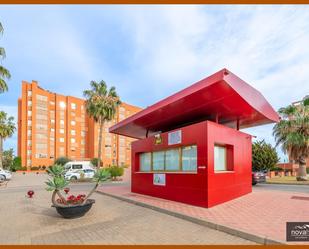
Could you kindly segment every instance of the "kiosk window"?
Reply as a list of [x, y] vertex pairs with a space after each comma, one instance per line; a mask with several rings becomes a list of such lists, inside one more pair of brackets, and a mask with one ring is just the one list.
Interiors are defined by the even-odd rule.
[[185, 171], [196, 171], [197, 169], [197, 146], [195, 145], [191, 146], [187, 146], [182, 148], [182, 170]]
[[153, 170], [156, 171], [164, 170], [164, 155], [165, 155], [164, 151], [161, 151], [157, 152], [153, 152]]
[[140, 171], [150, 171], [151, 169], [151, 153], [141, 153], [140, 156]]
[[226, 147], [222, 146], [215, 145], [214, 148], [214, 170], [217, 171], [226, 171], [227, 169], [227, 154]]
[[165, 170], [168, 171], [178, 171], [180, 168], [179, 153], [179, 149], [173, 149], [171, 150], [167, 150], [165, 154]]

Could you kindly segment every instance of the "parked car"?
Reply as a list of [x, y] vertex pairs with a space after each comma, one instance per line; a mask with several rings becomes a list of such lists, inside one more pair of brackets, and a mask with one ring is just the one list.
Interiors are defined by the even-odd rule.
[[93, 169], [85, 169], [83, 170], [67, 171], [65, 175], [65, 178], [68, 180], [76, 180], [80, 179], [83, 174], [83, 178], [87, 179], [91, 179], [93, 178], [96, 171]]
[[65, 170], [68, 171], [84, 170], [89, 169], [94, 170], [94, 166], [92, 165], [90, 161], [73, 161], [66, 163], [64, 166]]
[[252, 172], [252, 185], [256, 185], [257, 183], [266, 182], [266, 174], [263, 172]]
[[12, 177], [12, 173], [10, 171], [6, 170], [0, 168], [0, 179], [5, 180], [10, 180]]

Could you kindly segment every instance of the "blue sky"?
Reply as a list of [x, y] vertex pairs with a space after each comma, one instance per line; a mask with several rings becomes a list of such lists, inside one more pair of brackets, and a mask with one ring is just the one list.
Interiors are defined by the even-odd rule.
[[[0, 45], [6, 48], [7, 58], [1, 63], [11, 71], [12, 78], [9, 82], [9, 92], [0, 95], [0, 109], [7, 111], [12, 115], [17, 116], [17, 100], [21, 91], [21, 80], [37, 80], [42, 87], [52, 91], [74, 96], [82, 97], [82, 91], [88, 87], [90, 80], [105, 80], [108, 84], [116, 87], [123, 101], [139, 106], [145, 107], [225, 67], [233, 72], [257, 89], [266, 97], [276, 110], [289, 103], [300, 99], [309, 93], [308, 73], [309, 63], [309, 6], [229, 5], [159, 5], [153, 6], [127, 5], [58, 5], [1, 5], [0, 10], [0, 19], [5, 29], [5, 33], [0, 39]], [[271, 134], [273, 124], [244, 130], [268, 142], [275, 143]], [[16, 149], [16, 135], [5, 141], [5, 148], [12, 147]], [[282, 159], [284, 158], [279, 148], [278, 150]]]

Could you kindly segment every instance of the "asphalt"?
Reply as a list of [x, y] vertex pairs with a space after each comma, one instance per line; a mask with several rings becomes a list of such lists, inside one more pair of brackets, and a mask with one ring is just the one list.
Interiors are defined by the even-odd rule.
[[294, 185], [276, 184], [258, 183], [257, 185], [253, 186], [253, 190], [260, 190], [275, 191], [279, 191], [296, 192], [309, 194], [309, 185]]

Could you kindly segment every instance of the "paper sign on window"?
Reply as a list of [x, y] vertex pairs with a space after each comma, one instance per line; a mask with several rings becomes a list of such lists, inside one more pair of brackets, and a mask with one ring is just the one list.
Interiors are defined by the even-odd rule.
[[182, 137], [182, 135], [181, 130], [177, 130], [179, 131], [176, 131], [168, 133], [168, 145], [172, 145], [181, 143]]
[[163, 174], [159, 174], [155, 173], [154, 175], [153, 173], [153, 183], [154, 185], [158, 185], [165, 186], [166, 184], [166, 178], [165, 176], [167, 175]]

